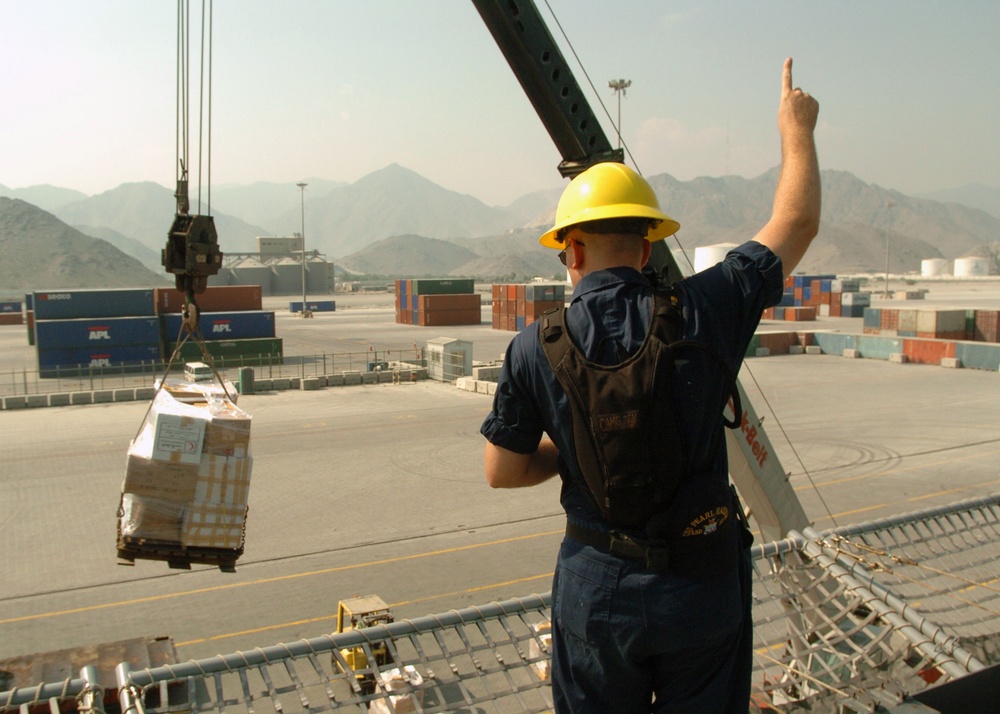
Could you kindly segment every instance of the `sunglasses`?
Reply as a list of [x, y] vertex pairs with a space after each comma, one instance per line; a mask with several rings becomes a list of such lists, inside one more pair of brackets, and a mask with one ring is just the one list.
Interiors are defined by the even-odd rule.
[[[557, 256], [563, 266], [567, 265], [566, 249], [564, 248]], [[580, 245], [586, 247], [586, 244], [579, 241], [573, 241]]]

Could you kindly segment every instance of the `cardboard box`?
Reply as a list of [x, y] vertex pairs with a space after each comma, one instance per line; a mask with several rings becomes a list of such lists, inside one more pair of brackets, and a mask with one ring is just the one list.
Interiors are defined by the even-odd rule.
[[224, 457], [205, 454], [198, 471], [192, 498], [190, 500], [193, 504], [222, 505], [244, 508], [248, 505], [248, 495], [252, 462], [251, 458]]
[[551, 625], [550, 621], [545, 620], [532, 626], [537, 635], [528, 642], [528, 655], [529, 659], [545, 658], [539, 661], [533, 662], [530, 666], [543, 681], [548, 680], [550, 676], [551, 661], [550, 656], [552, 644]]
[[408, 690], [406, 694], [390, 695], [389, 699], [392, 705], [392, 710], [384, 698], [371, 701], [369, 708], [371, 712], [376, 712], [380, 714], [390, 714], [393, 710], [398, 714], [410, 714], [417, 711], [418, 705], [422, 706], [423, 700], [423, 692], [419, 690], [413, 691], [422, 684], [423, 679], [413, 666], [404, 666], [405, 674], [398, 668], [378, 673], [380, 689], [389, 692], [404, 690]]
[[151, 458], [152, 446], [152, 429], [147, 427], [142, 431], [146, 436], [137, 438], [130, 447], [126, 459], [126, 471], [122, 489], [124, 494], [132, 494], [146, 498], [158, 498], [183, 504], [192, 500], [194, 496], [200, 463], [174, 463]]
[[122, 498], [122, 511], [120, 529], [123, 536], [137, 539], [176, 542], [180, 540], [183, 514], [183, 505], [174, 501], [157, 498], [149, 498], [131, 494], [124, 494]]
[[206, 424], [203, 451], [208, 454], [235, 457], [248, 457], [250, 452], [250, 435], [251, 417], [231, 403], [226, 403], [212, 411], [211, 417]]
[[228, 549], [239, 549], [243, 542], [246, 507], [233, 506], [201, 502], [189, 505], [184, 510], [180, 541], [183, 546]]
[[199, 464], [205, 435], [206, 419], [172, 413], [152, 412], [152, 446], [150, 455], [153, 459], [178, 463]]
[[170, 541], [185, 546], [232, 549], [242, 548], [252, 466], [249, 441], [251, 418], [228, 399], [220, 386], [168, 382], [156, 395], [139, 434], [128, 448], [122, 492], [123, 513], [120, 524], [122, 536]]

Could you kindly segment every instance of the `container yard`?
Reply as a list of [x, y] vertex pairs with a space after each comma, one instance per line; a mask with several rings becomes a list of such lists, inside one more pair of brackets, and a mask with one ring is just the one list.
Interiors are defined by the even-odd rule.
[[[15, 529], [6, 529], [5, 617], [0, 618], [0, 660], [92, 644], [166, 637], [174, 653], [169, 662], [141, 662], [120, 672], [150, 711], [167, 711], [153, 693], [170, 690], [172, 708], [261, 710], [261, 697], [291, 709], [350, 710], [366, 697], [371, 709], [405, 701], [419, 680], [424, 711], [450, 711], [474, 705], [506, 711], [547, 711], [545, 622], [552, 563], [562, 529], [557, 484], [530, 492], [497, 494], [482, 483], [480, 423], [491, 399], [465, 379], [380, 382], [315, 390], [269, 388], [239, 397], [239, 408], [254, 416], [253, 487], [247, 490], [245, 544], [233, 574], [208, 564], [175, 571], [162, 562], [137, 560], [129, 569], [117, 565], [113, 518], [127, 471], [127, 446], [148, 407], [143, 401], [0, 412], [8, 437], [0, 455], [9, 465], [6, 483], [18, 506]], [[988, 586], [998, 532], [995, 471], [996, 369], [951, 369], [891, 360], [911, 341], [945, 340], [864, 334], [862, 318], [818, 317], [805, 323], [765, 320], [757, 336], [768, 351], [747, 361], [742, 379], [759, 405], [758, 390], [768, 398], [763, 424], [817, 533], [773, 543], [757, 541], [755, 695], [759, 711], [792, 710], [806, 701], [813, 711], [834, 711], [837, 702], [865, 702], [882, 671], [913, 671], [904, 681], [911, 692], [956, 679], [996, 660], [995, 590]], [[275, 330], [292, 356], [318, 343], [391, 353], [417, 338], [424, 352], [469, 354], [474, 370], [498, 361], [511, 334], [488, 323], [437, 329], [395, 324], [394, 294], [338, 296], [338, 310], [309, 320], [275, 309]], [[394, 612], [397, 621], [366, 635], [394, 643], [397, 665], [420, 675], [360, 696], [330, 664], [339, 648], [353, 646], [349, 634], [333, 635], [338, 599], [376, 591]], [[883, 587], [903, 595], [930, 626], [941, 626], [952, 638], [945, 651], [877, 598]], [[923, 303], [929, 310], [988, 309], [989, 297], [931, 289]], [[793, 573], [805, 599], [795, 613], [783, 610], [783, 578]], [[0, 332], [0, 346], [30, 358], [21, 325]], [[827, 625], [817, 640], [794, 624], [818, 616]], [[72, 673], [52, 687], [73, 692], [84, 681]], [[886, 564], [862, 583], [861, 560]], [[492, 286], [479, 286], [485, 316], [491, 313]], [[273, 297], [262, 304], [265, 313], [285, 303]], [[380, 518], [358, 520], [376, 502]], [[934, 572], [934, 593], [919, 585]], [[886, 668], [865, 669], [868, 661], [885, 662]], [[39, 498], [32, 484], [44, 485], [47, 497]], [[950, 342], [989, 349], [990, 343]], [[847, 358], [852, 348], [870, 359]], [[875, 309], [893, 304], [877, 297]]]

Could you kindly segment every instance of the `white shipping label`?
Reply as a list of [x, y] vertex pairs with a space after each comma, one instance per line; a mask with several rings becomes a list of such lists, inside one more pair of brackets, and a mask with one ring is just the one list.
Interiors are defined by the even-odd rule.
[[159, 460], [196, 464], [200, 462], [205, 430], [205, 420], [166, 414], [158, 414], [155, 421], [153, 452], [153, 458]]

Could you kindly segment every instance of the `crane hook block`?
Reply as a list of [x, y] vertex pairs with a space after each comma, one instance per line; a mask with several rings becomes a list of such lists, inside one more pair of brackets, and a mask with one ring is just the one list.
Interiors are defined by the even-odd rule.
[[167, 245], [161, 253], [162, 263], [167, 272], [175, 274], [176, 288], [182, 292], [199, 294], [203, 292], [207, 286], [208, 277], [217, 274], [221, 266], [223, 253], [219, 250], [217, 234], [212, 216], [182, 214], [178, 212], [169, 233]]

